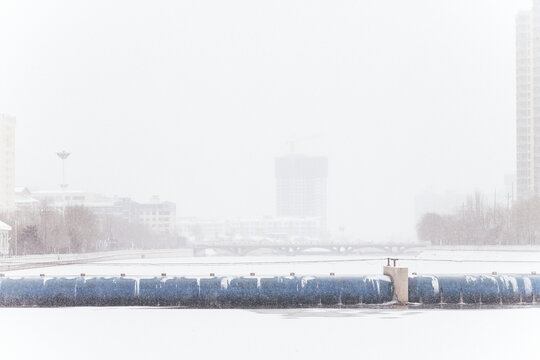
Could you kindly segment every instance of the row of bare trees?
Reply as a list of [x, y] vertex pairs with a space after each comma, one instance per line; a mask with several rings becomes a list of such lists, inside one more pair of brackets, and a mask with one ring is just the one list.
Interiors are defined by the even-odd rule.
[[511, 206], [503, 206], [497, 203], [489, 204], [479, 192], [468, 198], [461, 208], [456, 209], [452, 214], [446, 215], [434, 213], [426, 213], [417, 225], [418, 240], [430, 242], [437, 245], [540, 245], [540, 198], [534, 198], [524, 201], [517, 202]]
[[122, 218], [111, 215], [97, 215], [88, 208], [81, 206], [66, 207], [64, 211], [53, 208], [43, 207], [39, 209], [21, 210], [8, 214], [0, 214], [0, 220], [10, 224], [13, 229], [10, 244], [10, 253], [20, 255], [54, 253], [79, 253], [108, 250], [162, 248], [168, 248], [182, 246], [183, 241], [174, 234], [153, 232], [142, 224], [128, 221]]

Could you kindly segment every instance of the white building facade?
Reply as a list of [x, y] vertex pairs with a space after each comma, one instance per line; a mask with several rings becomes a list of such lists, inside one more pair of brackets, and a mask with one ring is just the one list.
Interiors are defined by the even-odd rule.
[[0, 211], [11, 211], [14, 209], [15, 201], [15, 148], [15, 127], [16, 121], [14, 117], [6, 115], [0, 114]]
[[11, 232], [12, 228], [8, 225], [3, 222], [0, 221], [0, 256], [10, 255], [9, 254], [9, 248], [11, 237]]
[[162, 202], [158, 197], [154, 196], [149, 203], [138, 203], [137, 209], [140, 220], [146, 227], [155, 232], [174, 234], [176, 233], [176, 204], [172, 202]]

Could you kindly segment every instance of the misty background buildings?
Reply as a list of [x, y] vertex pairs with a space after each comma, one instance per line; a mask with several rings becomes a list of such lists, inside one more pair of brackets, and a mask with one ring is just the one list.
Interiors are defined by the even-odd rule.
[[72, 155], [67, 151], [57, 152], [62, 164], [61, 184], [55, 189], [46, 190], [26, 187], [12, 187], [15, 169], [14, 160], [15, 117], [2, 116], [5, 126], [2, 133], [6, 137], [4, 153], [8, 155], [4, 160], [7, 175], [1, 215], [3, 219], [14, 225], [14, 229], [2, 222], [0, 249], [0, 254], [56, 253], [61, 252], [111, 250], [125, 248], [150, 248], [186, 246], [203, 242], [242, 244], [270, 243], [288, 244], [297, 243], [322, 244], [330, 238], [326, 228], [328, 162], [326, 157], [290, 153], [276, 158], [274, 166], [277, 187], [268, 190], [276, 194], [276, 206], [275, 215], [262, 217], [209, 219], [199, 218], [177, 218], [176, 202], [162, 201], [155, 195], [147, 202], [134, 201], [129, 197], [122, 197], [71, 189], [66, 176], [66, 160]]
[[[283, 142], [291, 136], [312, 139], [299, 145], [298, 154], [322, 154], [329, 159], [326, 229], [328, 234], [363, 241], [408, 241], [416, 238], [417, 214], [445, 208], [435, 203], [449, 191], [459, 195], [461, 207], [476, 188], [485, 195], [487, 203], [507, 204], [506, 174], [515, 173], [515, 98], [516, 26], [514, 14], [528, 6], [528, 2], [457, 1], [449, 4], [415, 0], [405, 3], [399, 1], [344, 3], [339, 7], [319, 1], [284, 13], [278, 4], [259, 4], [252, 17], [240, 16], [244, 3], [221, 4], [169, 3], [149, 8], [145, 3], [87, 5], [61, 2], [54, 7], [38, 2], [32, 10], [11, 1], [0, 15], [0, 41], [9, 57], [0, 59], [0, 111], [18, 116], [16, 184], [32, 192], [59, 190], [61, 165], [55, 153], [64, 148], [76, 154], [68, 160], [69, 191], [90, 192], [112, 198], [127, 198], [144, 205], [154, 195], [176, 204], [177, 232], [189, 221], [256, 230], [278, 220], [274, 158], [283, 151]], [[311, 230], [316, 226], [313, 219], [303, 218]], [[219, 230], [226, 235], [242, 231]], [[447, 214], [455, 211], [449, 204]]]
[[328, 158], [321, 156], [310, 156], [293, 152], [276, 157], [274, 169], [276, 181], [275, 189], [268, 189], [268, 193], [275, 193], [276, 207], [274, 216], [235, 218], [207, 219], [179, 219], [179, 233], [195, 242], [200, 241], [247, 244], [264, 243], [279, 243], [283, 244], [300, 243], [308, 243], [312, 244], [328, 242], [330, 236], [327, 232], [326, 224], [327, 210], [327, 190]]

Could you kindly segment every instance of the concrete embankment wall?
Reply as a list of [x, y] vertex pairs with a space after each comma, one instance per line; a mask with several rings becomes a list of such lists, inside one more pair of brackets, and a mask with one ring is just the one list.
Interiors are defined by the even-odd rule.
[[6, 272], [9, 271], [29, 269], [50, 267], [62, 265], [70, 265], [85, 264], [98, 262], [146, 258], [183, 257], [189, 257], [193, 256], [193, 249], [189, 248], [181, 249], [147, 250], [128, 250], [101, 252], [80, 254], [62, 254], [34, 255], [22, 256], [4, 257], [0, 258], [0, 271]]

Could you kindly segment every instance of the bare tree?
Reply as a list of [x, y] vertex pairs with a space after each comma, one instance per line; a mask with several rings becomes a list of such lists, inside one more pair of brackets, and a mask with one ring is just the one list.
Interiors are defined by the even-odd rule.
[[97, 246], [98, 233], [98, 218], [89, 209], [82, 206], [73, 206], [65, 208], [64, 218], [66, 230], [69, 240], [70, 248], [70, 252], [83, 252], [95, 250]]

